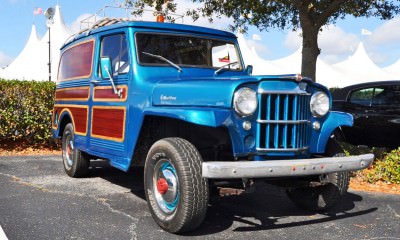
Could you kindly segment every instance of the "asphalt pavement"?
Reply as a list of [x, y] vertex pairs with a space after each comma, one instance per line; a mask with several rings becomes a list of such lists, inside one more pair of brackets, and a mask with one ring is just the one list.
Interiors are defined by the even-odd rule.
[[287, 198], [284, 190], [258, 181], [255, 193], [223, 197], [213, 200], [210, 204], [205, 222], [196, 231], [182, 235], [174, 235], [161, 230], [152, 219], [144, 197], [142, 169], [134, 169], [125, 173], [111, 167], [104, 161], [93, 161], [89, 177], [80, 179], [69, 178], [64, 172], [60, 156], [30, 156], [26, 157], [0, 157], [0, 240], [5, 237], [11, 240], [18, 239], [172, 239], [326, 239], [400, 239], [400, 195], [349, 191], [334, 209], [324, 213], [309, 212], [298, 208]]

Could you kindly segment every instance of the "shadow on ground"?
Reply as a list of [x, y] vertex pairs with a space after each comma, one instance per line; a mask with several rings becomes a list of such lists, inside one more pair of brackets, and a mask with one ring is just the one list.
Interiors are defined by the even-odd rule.
[[[229, 196], [214, 198], [210, 202], [206, 218], [203, 224], [195, 231], [185, 234], [185, 236], [202, 236], [221, 232], [232, 227], [232, 231], [240, 232], [269, 230], [274, 229], [282, 229], [328, 222], [368, 214], [377, 210], [375, 207], [366, 210], [354, 211], [356, 202], [362, 201], [362, 197], [353, 193], [347, 193], [335, 207], [326, 212], [319, 212], [319, 213], [303, 210], [295, 206], [286, 195], [284, 189], [260, 181], [256, 183], [256, 192], [237, 196]], [[90, 177], [100, 177], [114, 184], [131, 189], [131, 192], [140, 198], [145, 199], [143, 184], [143, 168], [133, 168], [127, 174], [109, 166], [106, 161], [94, 161], [91, 165]]]

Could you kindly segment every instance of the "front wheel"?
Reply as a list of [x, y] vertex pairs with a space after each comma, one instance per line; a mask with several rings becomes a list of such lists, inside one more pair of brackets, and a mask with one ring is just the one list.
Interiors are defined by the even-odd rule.
[[[313, 185], [310, 180], [310, 186], [305, 187], [291, 188], [287, 189], [287, 194], [290, 199], [296, 204], [301, 207], [309, 210], [318, 211], [326, 210], [332, 207], [340, 198], [343, 195], [347, 192], [349, 184], [350, 176], [349, 172], [337, 172], [335, 173], [331, 173], [318, 176], [318, 179], [313, 180]], [[326, 156], [333, 157], [339, 157], [345, 155], [341, 147], [332, 139], [330, 139], [327, 144]]]
[[65, 172], [71, 177], [84, 177], [88, 174], [88, 170], [90, 162], [90, 160], [86, 154], [75, 147], [74, 140], [74, 128], [72, 122], [66, 125], [63, 133], [62, 142], [62, 156], [64, 168]]
[[173, 233], [183, 232], [192, 230], [196, 228], [201, 224], [205, 217], [208, 203], [208, 181], [201, 176], [201, 166], [202, 160], [200, 155], [196, 148], [189, 142], [180, 138], [165, 138], [154, 143], [147, 156], [144, 171], [144, 177], [145, 193], [148, 205], [152, 215], [157, 224], [167, 231]]

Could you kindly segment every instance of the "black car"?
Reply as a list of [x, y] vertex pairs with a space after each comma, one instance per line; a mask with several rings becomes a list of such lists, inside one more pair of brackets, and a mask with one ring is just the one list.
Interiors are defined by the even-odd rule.
[[400, 146], [400, 80], [395, 81], [384, 81], [364, 83], [350, 86], [340, 89], [335, 90], [332, 94], [333, 98], [333, 110], [341, 111], [351, 113], [354, 118], [354, 127], [343, 127], [342, 130], [343, 135], [338, 137], [344, 137], [344, 140], [354, 145], [366, 145], [370, 147], [381, 147], [396, 148]]

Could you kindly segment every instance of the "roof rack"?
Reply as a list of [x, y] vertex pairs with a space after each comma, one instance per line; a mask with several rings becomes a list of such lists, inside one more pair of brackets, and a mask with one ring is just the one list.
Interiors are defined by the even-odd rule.
[[78, 35], [83, 33], [86, 32], [90, 33], [93, 29], [100, 28], [100, 27], [109, 26], [118, 23], [130, 21], [130, 19], [128, 18], [110, 18], [106, 17], [106, 18], [98, 20], [98, 21], [94, 23], [91, 27], [84, 29], [77, 33]]
[[92, 30], [96, 29], [101, 27], [108, 26], [118, 23], [132, 21], [135, 19], [123, 18], [109, 18], [107, 17], [99, 20], [89, 27], [81, 30], [78, 33], [74, 34], [67, 38], [64, 44], [64, 45], [70, 42], [75, 39], [75, 37], [84, 33], [86, 33], [86, 35], [89, 35]]
[[[75, 39], [75, 37], [84, 33], [89, 35], [91, 31], [97, 28], [108, 26], [118, 23], [130, 21], [141, 21], [134, 18], [132, 14], [134, 8], [126, 7], [121, 5], [115, 6], [110, 6], [106, 5], [101, 9], [94, 14], [87, 17], [80, 21], [80, 26], [81, 30], [77, 33], [72, 35], [66, 39], [64, 45], [70, 42]], [[106, 17], [106, 10], [110, 11], [115, 10], [119, 11], [123, 10], [126, 17], [122, 18], [114, 18]], [[181, 19], [183, 24], [184, 16], [182, 15], [170, 13], [168, 15], [174, 16], [174, 20]], [[157, 13], [153, 10], [144, 9], [143, 12], [152, 14]], [[120, 15], [122, 14], [117, 14]]]

